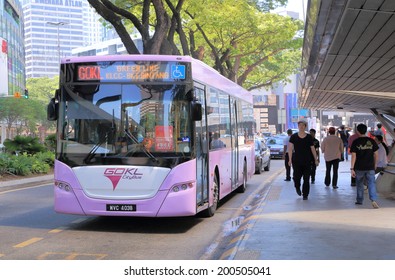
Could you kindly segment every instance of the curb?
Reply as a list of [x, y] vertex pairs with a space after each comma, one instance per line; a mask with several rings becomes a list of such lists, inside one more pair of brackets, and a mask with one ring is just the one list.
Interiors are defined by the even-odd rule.
[[43, 183], [49, 183], [53, 181], [54, 177], [53, 173], [49, 175], [46, 175], [28, 178], [19, 179], [6, 181], [0, 182], [0, 188], [11, 187], [22, 185], [30, 184]]

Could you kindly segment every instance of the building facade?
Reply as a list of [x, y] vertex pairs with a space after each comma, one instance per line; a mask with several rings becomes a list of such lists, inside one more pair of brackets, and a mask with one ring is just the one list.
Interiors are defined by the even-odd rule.
[[26, 73], [27, 78], [42, 77], [52, 77], [59, 74], [59, 66], [61, 58], [71, 56], [72, 49], [97, 43], [101, 40], [101, 33], [102, 25], [100, 21], [100, 17], [89, 4], [86, 0], [22, 0], [22, 4], [25, 22]]
[[16, 93], [22, 93], [25, 89], [25, 66], [24, 51], [25, 53], [24, 44], [24, 30], [22, 6], [18, 0], [0, 0], [0, 96], [14, 95]]
[[[117, 38], [111, 39], [87, 46], [76, 48], [72, 50], [72, 56], [89, 56], [104, 55], [127, 54], [127, 51], [123, 43], [119, 37]], [[137, 47], [142, 54], [143, 48], [143, 44], [141, 38], [134, 35], [130, 35], [136, 37], [133, 40]]]

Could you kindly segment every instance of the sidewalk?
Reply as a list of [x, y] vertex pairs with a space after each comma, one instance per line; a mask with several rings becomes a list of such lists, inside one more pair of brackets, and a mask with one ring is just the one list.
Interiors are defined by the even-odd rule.
[[242, 231], [237, 240], [230, 245], [221, 259], [250, 260], [390, 260], [395, 260], [395, 201], [380, 194], [378, 199], [379, 209], [373, 209], [366, 190], [363, 205], [355, 205], [356, 187], [350, 187], [350, 161], [340, 162], [339, 173], [338, 189], [324, 186], [325, 168], [325, 163], [323, 159], [317, 169], [316, 182], [311, 188], [309, 199], [305, 201], [296, 194], [293, 182], [284, 182], [284, 171], [273, 181], [265, 199], [261, 199], [251, 215], [247, 216], [240, 227]]

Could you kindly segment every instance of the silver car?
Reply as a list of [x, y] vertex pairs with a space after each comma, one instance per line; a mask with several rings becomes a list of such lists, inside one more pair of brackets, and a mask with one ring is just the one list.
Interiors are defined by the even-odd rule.
[[269, 137], [266, 142], [271, 151], [271, 158], [283, 158], [284, 154], [284, 137]]
[[255, 138], [255, 173], [257, 174], [261, 174], [263, 170], [265, 171], [269, 171], [270, 169], [270, 150], [267, 146], [265, 140], [262, 138]]

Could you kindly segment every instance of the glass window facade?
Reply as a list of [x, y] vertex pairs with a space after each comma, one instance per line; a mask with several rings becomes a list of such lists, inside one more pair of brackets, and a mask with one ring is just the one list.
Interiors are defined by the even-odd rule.
[[8, 77], [8, 95], [12, 95], [17, 92], [23, 92], [25, 88], [25, 60], [24, 37], [23, 15], [21, 3], [17, 0], [0, 0], [0, 36], [2, 43], [1, 50], [2, 54], [2, 58], [4, 58], [6, 53], [7, 67], [1, 67], [1, 72], [5, 71], [8, 73], [0, 73], [3, 78]]
[[24, 20], [26, 37], [25, 41], [26, 55], [26, 74], [27, 78], [45, 77], [53, 77], [59, 75], [59, 63], [61, 59], [72, 55], [72, 49], [95, 43], [100, 40], [100, 29], [101, 25], [98, 14], [91, 8], [86, 0], [21, 0], [24, 14]]

